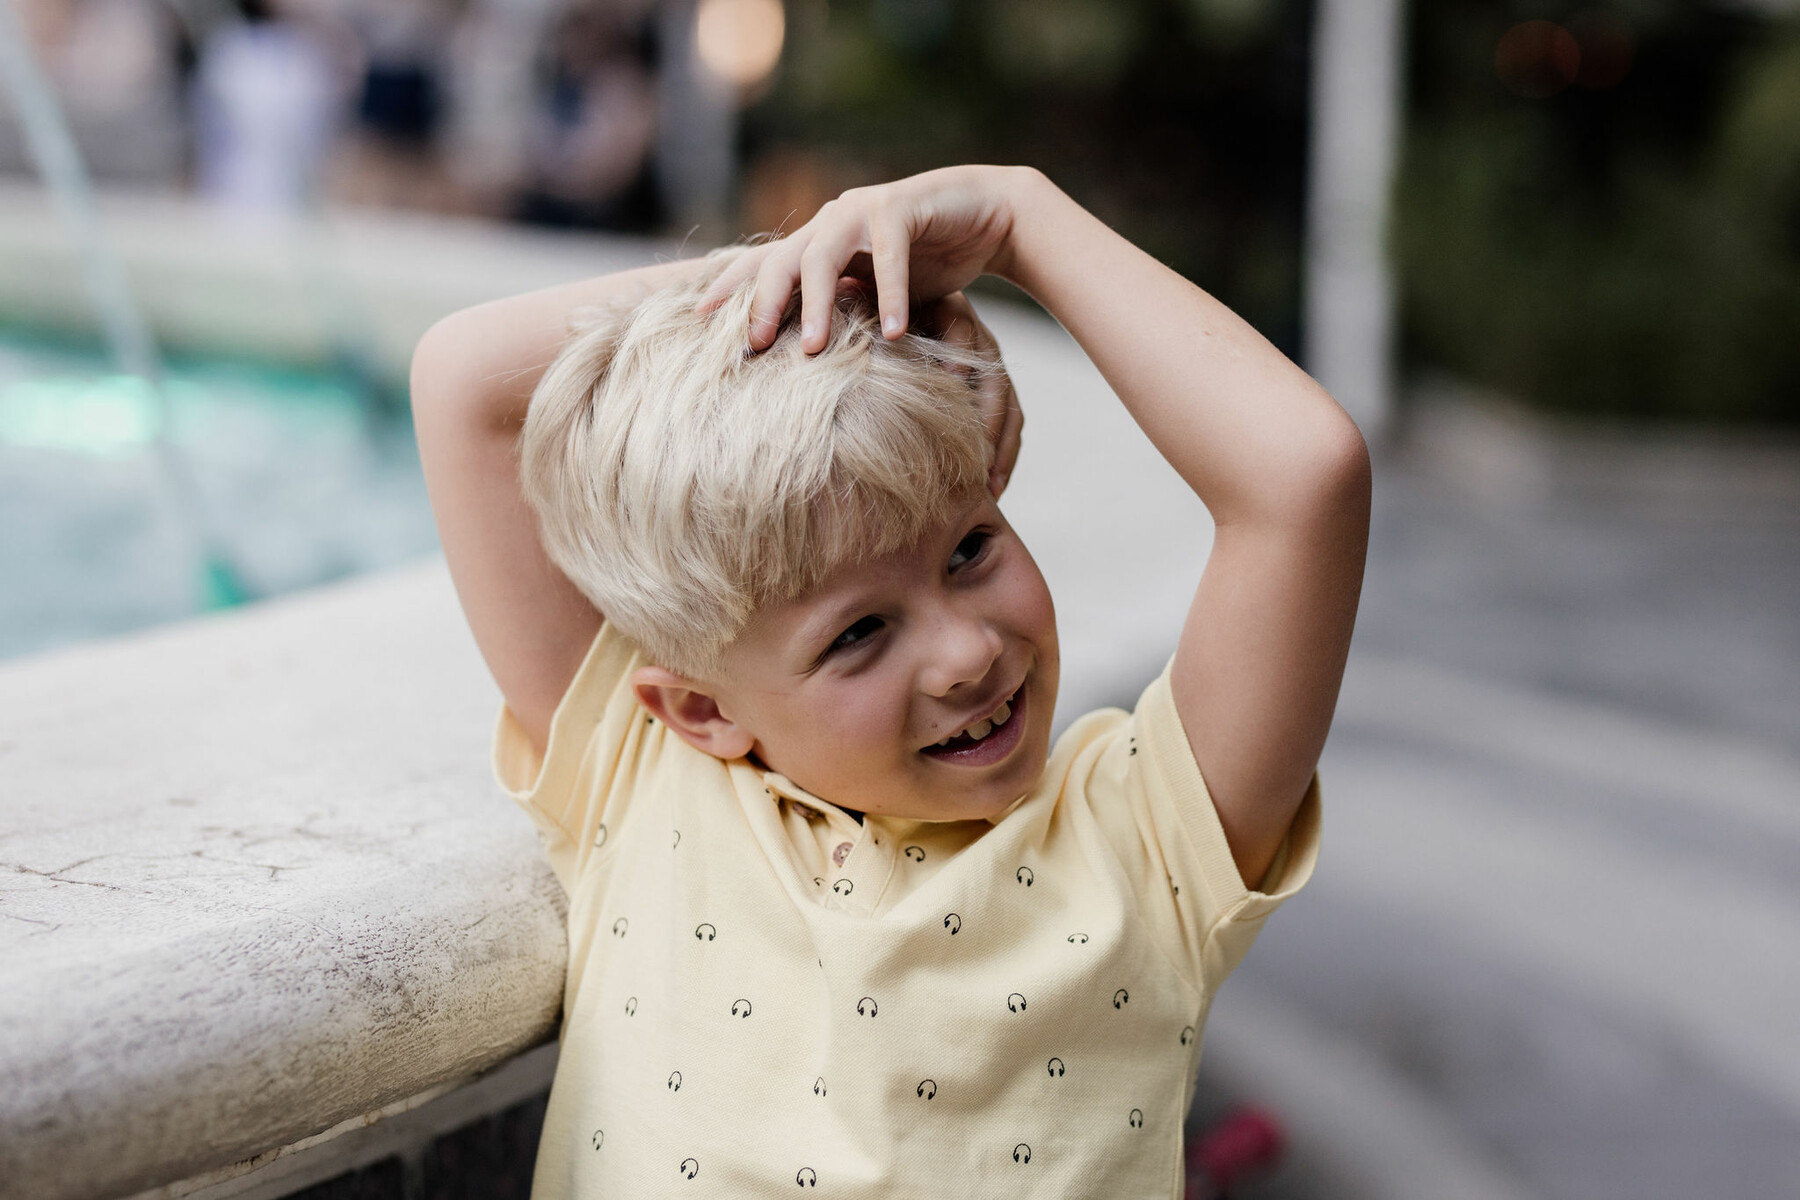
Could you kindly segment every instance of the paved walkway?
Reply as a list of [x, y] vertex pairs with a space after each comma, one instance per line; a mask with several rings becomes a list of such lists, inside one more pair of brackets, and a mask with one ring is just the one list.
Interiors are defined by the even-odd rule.
[[[1379, 463], [1374, 533], [1358, 640], [1325, 764], [1327, 846], [1314, 886], [1276, 918], [1218, 1003], [1210, 1030], [1205, 1086], [1268, 1099], [1290, 1119], [1302, 1163], [1271, 1193], [1567, 1200], [1750, 1200], [1794, 1193], [1800, 1155], [1800, 805], [1800, 454], [1788, 449], [1521, 428], [1466, 412], [1425, 430], [1426, 454], [1390, 454]], [[1178, 495], [1145, 522], [1058, 540], [1049, 575], [1071, 648], [1070, 703], [1110, 692], [1120, 700], [1168, 654], [1198, 562]], [[1015, 506], [1028, 539], [1059, 528], [1042, 510], [1087, 495], [1091, 480], [1043, 495], [1044, 477], [1078, 479], [1081, 448], [1065, 439], [1109, 399], [1029, 327], [1000, 328], [1029, 414]], [[1109, 686], [1080, 658], [1091, 620], [1111, 605], [1137, 658], [1115, 664]], [[1133, 487], [1162, 485], [1157, 466], [1132, 462]]]

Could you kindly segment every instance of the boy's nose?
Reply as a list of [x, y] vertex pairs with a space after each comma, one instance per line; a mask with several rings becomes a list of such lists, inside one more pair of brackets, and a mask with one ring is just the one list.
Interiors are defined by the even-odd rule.
[[1003, 652], [1003, 644], [998, 632], [985, 622], [960, 616], [945, 621], [931, 632], [930, 657], [922, 676], [922, 686], [928, 694], [938, 697], [948, 696], [959, 687], [984, 681]]

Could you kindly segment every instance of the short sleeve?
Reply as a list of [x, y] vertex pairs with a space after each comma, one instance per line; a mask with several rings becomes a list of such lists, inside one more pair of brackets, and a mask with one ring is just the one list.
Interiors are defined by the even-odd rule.
[[[1320, 824], [1319, 780], [1314, 776], [1266, 876], [1254, 890], [1240, 877], [1217, 813], [1174, 704], [1167, 668], [1145, 691], [1128, 719], [1093, 717], [1089, 742], [1076, 755], [1085, 800], [1138, 892], [1139, 907], [1189, 981], [1209, 995], [1239, 963], [1270, 913], [1307, 883], [1316, 862]], [[1079, 725], [1064, 736], [1078, 736]]]
[[545, 753], [540, 757], [517, 718], [503, 702], [496, 723], [491, 756], [495, 781], [532, 817], [556, 875], [568, 890], [594, 850], [602, 850], [623, 819], [632, 791], [630, 778], [645, 746], [649, 716], [635, 700], [629, 676], [644, 661], [634, 643], [604, 622], [553, 714]]

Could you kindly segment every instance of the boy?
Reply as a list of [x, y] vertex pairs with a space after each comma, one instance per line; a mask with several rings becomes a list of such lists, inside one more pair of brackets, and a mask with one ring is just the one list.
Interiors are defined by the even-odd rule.
[[[1364, 442], [1332, 399], [1231, 312], [1108, 230], [1033, 169], [956, 167], [842, 195], [787, 239], [502, 301], [447, 318], [420, 343], [413, 376], [419, 439], [449, 565], [476, 638], [505, 698], [494, 747], [497, 777], [534, 819], [571, 901], [563, 1047], [537, 1164], [533, 1196], [761, 1195], [796, 1188], [844, 1197], [1179, 1197], [1183, 1182], [1181, 1133], [1209, 1001], [1274, 907], [1310, 874], [1318, 827], [1314, 767], [1330, 723], [1359, 593], [1371, 486]], [[996, 507], [1018, 445], [1018, 413], [992, 344], [959, 292], [984, 272], [1012, 279], [1066, 326], [1216, 521], [1215, 543], [1172, 662], [1131, 713], [1092, 713], [1049, 747], [1058, 665], [1053, 611], [1040, 574]]]

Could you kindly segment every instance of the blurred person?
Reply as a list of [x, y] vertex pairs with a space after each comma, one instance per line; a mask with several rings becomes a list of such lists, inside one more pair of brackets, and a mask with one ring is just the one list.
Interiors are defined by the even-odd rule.
[[197, 186], [203, 197], [245, 212], [297, 213], [318, 199], [328, 150], [343, 115], [347, 83], [345, 65], [319, 24], [298, 19], [278, 0], [237, 0], [237, 19], [213, 31], [202, 46], [193, 87]]
[[[189, 48], [181, 21], [162, 0], [29, 0], [19, 5], [21, 22], [52, 84], [90, 172], [100, 180], [171, 184], [180, 178], [186, 162], [187, 136], [181, 105], [183, 59]], [[17, 129], [0, 136], [0, 167], [31, 169]]]
[[440, 137], [440, 151], [450, 180], [463, 196], [468, 210], [496, 218], [510, 216], [514, 197], [524, 185], [530, 157], [524, 134], [530, 128], [535, 100], [534, 74], [543, 15], [504, 0], [474, 0], [451, 34], [447, 48], [447, 109]]
[[[715, 1193], [758, 1196], [796, 1185], [836, 1196], [1181, 1196], [1183, 1126], [1211, 1000], [1275, 908], [1311, 876], [1318, 836], [1317, 761], [1332, 719], [1361, 586], [1370, 505], [1369, 455], [1355, 426], [1329, 395], [1229, 309], [1125, 240], [1030, 168], [956, 167], [842, 195], [786, 238], [498, 300], [445, 318], [416, 347], [412, 391], [422, 461], [450, 570], [477, 642], [503, 694], [493, 741], [495, 778], [531, 818], [570, 902], [562, 1045], [536, 1164], [533, 1200], [661, 1194], [675, 1172]], [[1050, 745], [1060, 663], [1053, 605], [1041, 573], [998, 506], [1014, 468], [1023, 416], [993, 339], [961, 293], [984, 273], [1011, 279], [1077, 340], [1147, 437], [1213, 513], [1215, 541], [1171, 659], [1132, 711], [1089, 713]]]
[[527, 144], [526, 182], [513, 208], [516, 218], [532, 223], [636, 231], [652, 230], [661, 222], [662, 208], [649, 161], [656, 134], [655, 48], [647, 23], [587, 2], [565, 11], [551, 27], [542, 52]]
[[348, 132], [338, 154], [331, 185], [334, 198], [357, 204], [433, 210], [459, 210], [463, 204], [443, 165], [439, 141], [446, 112], [446, 67], [448, 43], [462, 14], [458, 0], [364, 0], [347, 6], [342, 12], [358, 41], [362, 57], [361, 74]]

